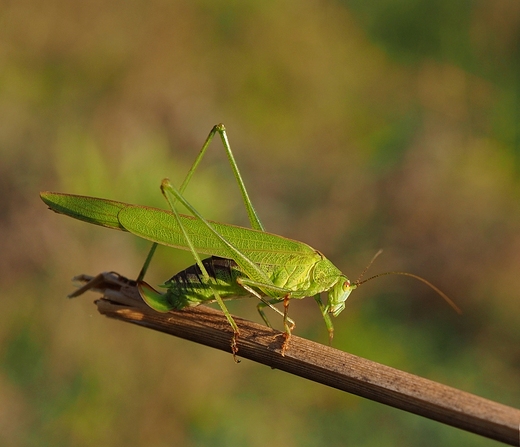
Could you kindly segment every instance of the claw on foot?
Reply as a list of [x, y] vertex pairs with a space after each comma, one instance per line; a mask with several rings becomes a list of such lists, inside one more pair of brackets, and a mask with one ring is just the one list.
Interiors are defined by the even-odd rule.
[[290, 332], [286, 332], [284, 334], [283, 333], [284, 339], [281, 350], [281, 355], [284, 356], [289, 346], [289, 342], [291, 337], [291, 333]]
[[237, 343], [239, 335], [239, 332], [234, 332], [231, 342], [231, 350], [233, 357], [233, 361], [234, 359], [235, 363], [240, 363], [240, 359], [238, 359], [236, 354], [238, 353], [238, 345]]

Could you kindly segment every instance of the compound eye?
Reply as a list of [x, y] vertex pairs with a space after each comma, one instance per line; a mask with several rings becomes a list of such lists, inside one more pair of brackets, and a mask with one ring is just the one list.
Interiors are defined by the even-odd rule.
[[343, 288], [345, 291], [349, 289], [347, 288], [350, 288], [350, 282], [347, 278], [343, 284]]

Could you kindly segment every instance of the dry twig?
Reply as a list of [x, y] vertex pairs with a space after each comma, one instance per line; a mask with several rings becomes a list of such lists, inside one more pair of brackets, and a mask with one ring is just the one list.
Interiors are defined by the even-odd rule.
[[[283, 338], [282, 332], [233, 316], [240, 329], [239, 348], [240, 356], [305, 378], [422, 416], [511, 445], [520, 446], [520, 410], [510, 407], [392, 368], [292, 335], [290, 346], [284, 357], [280, 355]], [[140, 298], [135, 283], [114, 273], [104, 273], [94, 277], [83, 275], [76, 278], [85, 285], [69, 296], [77, 296], [88, 290], [100, 292], [104, 296], [96, 302], [99, 312], [109, 317], [132, 323], [219, 349], [230, 352], [230, 327], [222, 312], [203, 306], [161, 314], [154, 311], [145, 305]]]

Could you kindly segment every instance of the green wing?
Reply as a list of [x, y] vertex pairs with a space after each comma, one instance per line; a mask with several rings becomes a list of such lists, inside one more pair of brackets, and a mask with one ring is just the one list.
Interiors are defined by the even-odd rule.
[[[143, 238], [160, 244], [185, 250], [189, 250], [181, 229], [177, 224], [172, 212], [144, 206], [132, 205], [105, 199], [50, 192], [41, 192], [41, 199], [54, 211], [93, 224], [129, 232]], [[265, 264], [280, 265], [290, 263], [297, 258], [302, 262], [319, 257], [316, 251], [306, 244], [277, 235], [243, 227], [209, 221], [212, 227], [253, 262]], [[198, 253], [224, 257], [229, 257], [229, 250], [216, 240], [215, 236], [202, 221], [193, 217], [180, 214], [180, 218]]]
[[121, 225], [117, 217], [119, 212], [128, 205], [126, 203], [90, 197], [60, 193], [55, 193], [46, 191], [39, 194], [44, 203], [52, 210], [58, 213], [67, 215], [76, 219], [100, 226], [127, 231]]

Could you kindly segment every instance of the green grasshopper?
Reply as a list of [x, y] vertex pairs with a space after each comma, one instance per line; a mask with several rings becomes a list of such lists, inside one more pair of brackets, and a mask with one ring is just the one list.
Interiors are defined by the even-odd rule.
[[[267, 326], [271, 326], [264, 312], [266, 306], [283, 316], [284, 336], [281, 353], [285, 354], [295, 323], [288, 315], [289, 300], [313, 296], [321, 310], [331, 341], [334, 330], [330, 314], [336, 317], [344, 310], [345, 303], [351, 292], [361, 284], [378, 276], [389, 274], [399, 274], [414, 277], [430, 286], [458, 311], [457, 306], [442, 292], [423, 278], [404, 272], [388, 272], [363, 280], [352, 282], [320, 252], [304, 243], [266, 232], [250, 200], [230, 147], [224, 126], [220, 124], [213, 127], [180, 188], [176, 188], [165, 178], [161, 185], [161, 191], [168, 203], [171, 211], [123, 203], [105, 199], [59, 193], [41, 192], [41, 198], [52, 210], [86, 222], [114, 229], [125, 231], [154, 242], [137, 280], [140, 294], [144, 301], [156, 311], [163, 312], [217, 301], [233, 330], [231, 349], [234, 357], [238, 351], [239, 328], [222, 300], [246, 296], [256, 296], [260, 301], [256, 307]], [[220, 135], [245, 205], [252, 229], [206, 220], [184, 197], [183, 193], [216, 132]], [[161, 286], [168, 290], [162, 295], [142, 280], [158, 244], [190, 251], [197, 263], [172, 277]], [[192, 215], [178, 214], [176, 204], [178, 200]], [[328, 299], [325, 305], [320, 298], [321, 292], [328, 292]], [[283, 312], [273, 305], [283, 302]], [[212, 256], [203, 261], [198, 254]]]

